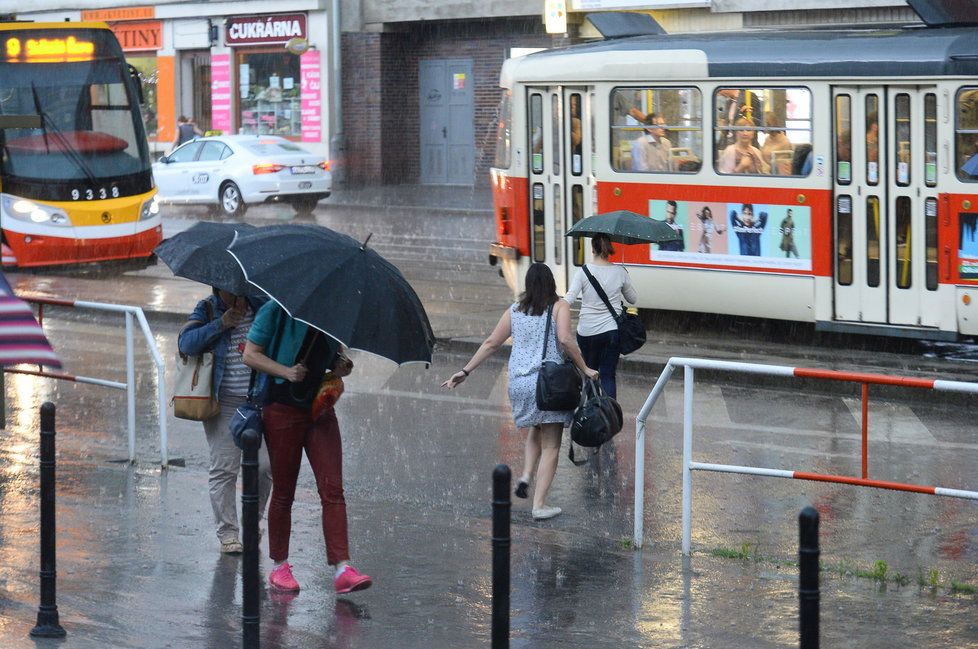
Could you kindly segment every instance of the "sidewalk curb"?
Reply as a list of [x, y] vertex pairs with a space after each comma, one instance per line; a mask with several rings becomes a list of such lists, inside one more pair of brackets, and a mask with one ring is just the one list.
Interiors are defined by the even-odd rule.
[[376, 208], [423, 211], [427, 213], [435, 212], [482, 216], [492, 218], [494, 212], [490, 209], [481, 209], [466, 207], [411, 205], [376, 202], [364, 202], [348, 200], [344, 201], [340, 200], [336, 201], [329, 199], [325, 199], [325, 207], [360, 208]]

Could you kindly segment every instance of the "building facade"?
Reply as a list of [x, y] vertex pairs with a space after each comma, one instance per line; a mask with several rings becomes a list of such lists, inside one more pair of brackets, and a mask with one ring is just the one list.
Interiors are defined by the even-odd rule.
[[[528, 50], [556, 47], [600, 37], [584, 17], [591, 11], [648, 11], [670, 32], [866, 24], [905, 24], [917, 18], [902, 0], [599, 0], [568, 0], [554, 4], [543, 0], [500, 0], [478, 3], [467, 0], [308, 0], [197, 2], [120, 3], [114, 8], [99, 0], [74, 0], [72, 9], [62, 8], [66, 0], [35, 0], [33, 10], [16, 17], [33, 20], [104, 20], [113, 27], [131, 63], [141, 72], [147, 97], [144, 117], [153, 149], [161, 154], [172, 146], [178, 115], [193, 117], [202, 130], [283, 135], [331, 158], [336, 182], [351, 185], [412, 183], [472, 186], [486, 184], [494, 147], [499, 73], [504, 59]], [[566, 8], [566, 33], [547, 34], [543, 16], [556, 5]]]

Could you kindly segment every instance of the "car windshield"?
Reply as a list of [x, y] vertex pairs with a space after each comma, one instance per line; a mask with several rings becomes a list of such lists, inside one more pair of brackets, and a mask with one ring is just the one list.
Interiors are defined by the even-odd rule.
[[83, 61], [52, 63], [0, 63], [0, 115], [41, 115], [40, 128], [13, 128], [0, 131], [0, 170], [7, 177], [37, 180], [92, 180], [127, 176], [150, 169], [148, 147], [142, 129], [138, 108], [132, 102], [122, 61], [115, 59], [95, 59]]
[[263, 156], [286, 153], [309, 153], [309, 151], [287, 140], [278, 140], [261, 139], [242, 143], [245, 148], [256, 155]]

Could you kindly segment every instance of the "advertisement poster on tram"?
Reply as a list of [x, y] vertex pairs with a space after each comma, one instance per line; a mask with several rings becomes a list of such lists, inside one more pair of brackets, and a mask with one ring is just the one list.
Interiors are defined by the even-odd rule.
[[961, 280], [978, 280], [978, 213], [959, 213], [959, 272]]
[[650, 260], [745, 267], [775, 270], [811, 270], [811, 229], [810, 208], [806, 206], [763, 204], [657, 200], [649, 200], [649, 217], [664, 221], [681, 234], [683, 240], [650, 245]]

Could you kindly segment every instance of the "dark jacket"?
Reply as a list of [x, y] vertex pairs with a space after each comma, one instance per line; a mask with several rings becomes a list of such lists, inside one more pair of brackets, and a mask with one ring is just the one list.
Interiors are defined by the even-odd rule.
[[[223, 376], [231, 330], [223, 328], [220, 320], [226, 308], [221, 299], [213, 294], [198, 302], [187, 323], [178, 336], [178, 350], [185, 355], [195, 355], [210, 351], [215, 354], [213, 385], [213, 396], [217, 398]], [[267, 300], [266, 297], [247, 297], [248, 303], [255, 314]], [[214, 319], [208, 319], [206, 303], [210, 303]]]

